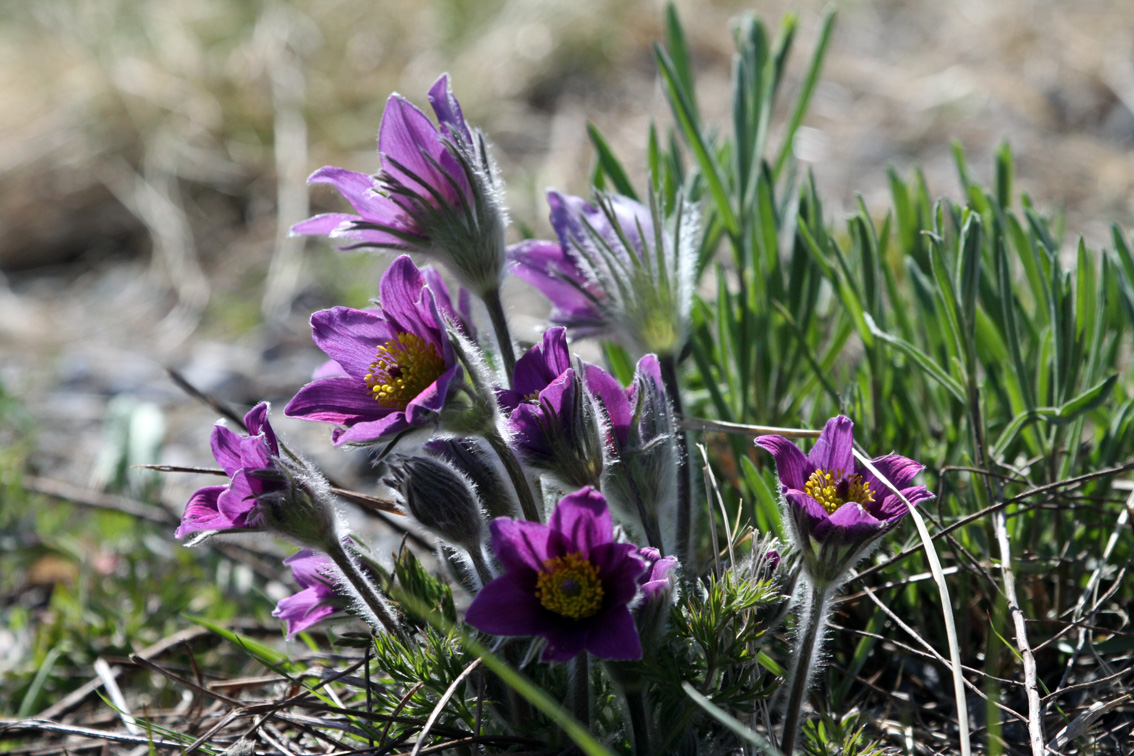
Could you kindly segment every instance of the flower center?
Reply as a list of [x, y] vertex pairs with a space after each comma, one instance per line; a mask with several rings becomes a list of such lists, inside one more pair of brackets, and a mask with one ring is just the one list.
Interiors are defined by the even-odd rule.
[[804, 485], [804, 492], [825, 508], [828, 514], [832, 514], [843, 505], [849, 502], [864, 504], [875, 501], [869, 484], [856, 473], [846, 476], [842, 470], [827, 471], [815, 470]]
[[377, 347], [375, 360], [371, 363], [365, 381], [375, 399], [384, 407], [402, 410], [445, 371], [445, 363], [436, 346], [415, 334], [400, 332], [392, 339]]
[[584, 557], [581, 551], [545, 560], [545, 570], [538, 574], [535, 595], [545, 608], [562, 616], [574, 619], [590, 617], [596, 614], [601, 607], [604, 592], [597, 567]]

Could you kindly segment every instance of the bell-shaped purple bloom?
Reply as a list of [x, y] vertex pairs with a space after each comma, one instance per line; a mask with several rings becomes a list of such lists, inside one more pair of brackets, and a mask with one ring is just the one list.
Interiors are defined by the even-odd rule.
[[670, 556], [663, 557], [658, 549], [650, 547], [639, 548], [638, 555], [647, 563], [647, 568], [642, 574], [639, 579], [640, 588], [644, 602], [649, 602], [663, 597], [672, 592], [673, 584], [669, 573], [680, 564], [676, 557]]
[[302, 588], [300, 592], [279, 601], [272, 615], [286, 621], [288, 639], [338, 611], [346, 608], [347, 602], [334, 588], [335, 570], [332, 560], [324, 554], [305, 548], [283, 561], [290, 567], [295, 580]]
[[505, 260], [504, 229], [507, 224], [495, 170], [479, 131], [470, 129], [453, 94], [447, 74], [441, 76], [429, 91], [429, 99], [438, 120], [437, 125], [406, 99], [394, 93], [388, 100], [379, 130], [378, 147], [382, 169], [374, 176], [329, 166], [312, 173], [308, 183], [330, 183], [353, 205], [355, 213], [326, 213], [292, 226], [292, 234], [321, 235], [350, 240], [342, 249], [373, 248], [421, 252], [442, 261], [461, 282], [480, 295], [499, 286]]
[[618, 508], [625, 524], [639, 520], [651, 542], [661, 545], [670, 553], [674, 551], [678, 480], [676, 429], [671, 406], [666, 394], [657, 357], [651, 354], [639, 359], [632, 383], [626, 389], [611, 375], [597, 366], [586, 365], [584, 377], [585, 384], [601, 406], [608, 425], [607, 445], [609, 462], [604, 471], [603, 489], [612, 505]]
[[219, 531], [245, 532], [258, 529], [262, 516], [259, 499], [264, 495], [282, 492], [287, 486], [280, 478], [277, 462], [280, 453], [277, 439], [268, 419], [269, 404], [261, 401], [246, 414], [244, 420], [248, 433], [244, 436], [220, 424], [215, 426], [211, 438], [213, 456], [230, 479], [227, 485], [203, 487], [194, 493], [187, 504], [181, 523], [175, 534], [178, 539], [195, 533], [210, 534]]
[[691, 311], [696, 248], [693, 242], [697, 224], [696, 211], [681, 204], [672, 219], [657, 219], [651, 208], [619, 195], [598, 195], [595, 206], [583, 199], [549, 190], [550, 221], [558, 237], [558, 242], [528, 240], [508, 249], [514, 272], [546, 295], [552, 304], [551, 322], [568, 328], [573, 338], [592, 336], [612, 338], [634, 353], [677, 354], [684, 345]]
[[549, 642], [542, 655], [543, 661], [567, 661], [584, 651], [611, 660], [636, 660], [642, 656], [642, 647], [629, 605], [639, 591], [639, 579], [645, 569], [634, 544], [614, 542], [612, 517], [602, 495], [589, 486], [560, 500], [547, 525], [502, 517], [491, 522], [492, 548], [506, 572], [482, 588], [467, 611], [466, 622], [484, 633], [508, 636], [542, 636]]
[[[814, 578], [831, 581], [839, 579], [882, 535], [895, 527], [908, 512], [906, 504], [872, 472], [855, 460], [853, 453], [853, 422], [843, 415], [829, 420], [809, 453], [805, 455], [794, 443], [779, 435], [760, 436], [754, 443], [773, 454], [784, 502], [785, 518], [795, 546], [803, 554], [805, 566]], [[925, 466], [903, 456], [892, 454], [872, 459], [873, 466], [913, 505], [934, 498], [925, 486], [910, 486], [911, 481]]]
[[434, 297], [423, 275], [406, 255], [397, 259], [383, 275], [379, 288], [381, 308], [379, 312], [341, 307], [316, 312], [311, 319], [315, 343], [341, 368], [342, 374], [328, 374], [303, 387], [284, 409], [287, 416], [338, 424], [331, 438], [335, 444], [372, 442], [407, 429], [435, 421], [445, 403], [451, 385], [460, 368]]
[[515, 368], [512, 389], [498, 391], [498, 400], [507, 417], [506, 423], [512, 434], [513, 442], [530, 464], [558, 475], [568, 486], [575, 487], [597, 484], [602, 471], [603, 449], [599, 436], [595, 410], [571, 358], [564, 328], [556, 327], [545, 331], [542, 340], [518, 360]]

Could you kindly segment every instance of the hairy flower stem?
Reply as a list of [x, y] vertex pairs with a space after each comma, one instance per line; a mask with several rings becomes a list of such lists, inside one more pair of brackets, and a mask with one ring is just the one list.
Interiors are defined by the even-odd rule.
[[482, 585], [486, 585], [495, 578], [484, 556], [483, 549], [480, 545], [467, 550], [471, 561], [478, 576], [481, 581]]
[[627, 705], [633, 736], [635, 752], [641, 756], [652, 756], [653, 752], [650, 746], [650, 736], [649, 719], [646, 707], [644, 690], [640, 688], [625, 691]]
[[821, 586], [811, 583], [804, 588], [804, 598], [805, 604], [801, 606], [798, 639], [788, 692], [780, 745], [780, 749], [784, 756], [792, 756], [799, 729], [803, 704], [816, 668], [815, 659], [820, 648], [832, 591], [831, 586]]
[[590, 731], [590, 680], [589, 673], [590, 669], [588, 652], [584, 651], [571, 660], [568, 671], [572, 698], [572, 707], [574, 716], [586, 729]]
[[337, 543], [328, 548], [327, 554], [338, 568], [348, 583], [348, 587], [355, 597], [360, 600], [378, 622], [408, 648], [409, 640], [400, 626], [396, 618], [374, 584], [360, 569], [356, 560], [351, 557], [341, 543]]
[[501, 301], [499, 287], [490, 290], [484, 294], [483, 299], [489, 314], [499, 346], [509, 387], [512, 387], [513, 377], [516, 361], [509, 329]]
[[525, 519], [535, 522], [541, 522], [539, 511], [530, 486], [519, 462], [514, 453], [499, 432], [494, 429], [483, 434], [486, 440], [498, 456], [516, 491], [522, 510]]
[[[677, 436], [678, 455], [677, 468], [678, 490], [675, 555], [683, 565], [688, 564], [691, 550], [691, 488], [688, 440], [685, 431], [678, 431]], [[662, 380], [676, 418], [680, 421], [683, 411], [675, 359], [672, 354], [659, 355], [659, 364]]]

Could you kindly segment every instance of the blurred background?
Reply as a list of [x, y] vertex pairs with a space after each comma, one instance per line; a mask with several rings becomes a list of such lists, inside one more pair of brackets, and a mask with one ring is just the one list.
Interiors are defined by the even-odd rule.
[[[378, 168], [375, 139], [385, 100], [395, 90], [424, 107], [426, 89], [445, 70], [469, 120], [487, 133], [507, 186], [515, 235], [549, 235], [543, 191], [549, 186], [585, 194], [593, 160], [585, 124], [596, 123], [641, 183], [648, 123], [671, 123], [655, 74], [652, 42], [663, 35], [663, 5], [659, 0], [55, 0], [0, 3], [0, 477], [0, 608], [0, 657], [25, 672], [42, 663], [50, 643], [30, 632], [56, 587], [67, 591], [90, 575], [120, 575], [139, 539], [129, 519], [73, 534], [75, 510], [43, 507], [55, 483], [112, 492], [176, 515], [200, 477], [148, 475], [131, 464], [211, 465], [207, 436], [217, 413], [186, 396], [165, 374], [170, 365], [201, 390], [242, 409], [265, 397], [281, 407], [321, 361], [306, 324], [311, 311], [335, 304], [366, 305], [385, 261], [378, 257], [336, 254], [324, 240], [287, 239], [286, 228], [314, 212], [346, 207], [330, 187], [306, 188], [306, 175], [326, 163], [370, 173]], [[987, 180], [995, 148], [1006, 139], [1017, 155], [1018, 184], [1040, 207], [1065, 210], [1068, 235], [1106, 246], [1111, 222], [1134, 227], [1134, 4], [1124, 0], [961, 0], [843, 1], [821, 84], [794, 148], [815, 176], [832, 222], [839, 223], [860, 195], [879, 217], [888, 211], [887, 167], [907, 176], [920, 165], [933, 195], [958, 195], [950, 141], [960, 142], [980, 180]], [[692, 48], [703, 115], [727, 128], [732, 17], [755, 11], [775, 29], [787, 10], [800, 14], [790, 91], [815, 43], [825, 5], [814, 0], [745, 2], [684, 0], [677, 3]], [[350, 468], [349, 455], [329, 449], [327, 429], [276, 415], [283, 434], [334, 472]], [[522, 339], [537, 333], [542, 304], [518, 283], [506, 292]], [[145, 548], [178, 559], [171, 529], [151, 532]]]

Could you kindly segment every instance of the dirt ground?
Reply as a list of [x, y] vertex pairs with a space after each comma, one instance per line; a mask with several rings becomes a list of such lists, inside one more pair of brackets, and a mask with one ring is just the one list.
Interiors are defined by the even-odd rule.
[[[337, 303], [364, 304], [382, 262], [337, 259], [324, 242], [287, 240], [285, 229], [316, 210], [344, 207], [329, 188], [305, 188], [304, 177], [324, 163], [375, 171], [374, 139], [385, 99], [394, 89], [425, 106], [424, 92], [440, 72], [449, 71], [468, 118], [483, 129], [495, 147], [516, 223], [548, 234], [542, 192], [547, 185], [584, 193], [592, 159], [585, 126], [595, 122], [641, 177], [647, 123], [671, 123], [655, 74], [651, 45], [663, 32], [661, 3], [632, 0], [494, 0], [237, 2], [233, 0], [39, 0], [5, 7], [0, 19], [0, 378], [5, 393], [21, 398], [34, 422], [38, 474], [84, 486], [98, 484], [110, 401], [119, 396], [153, 403], [164, 414], [165, 440], [159, 461], [172, 464], [208, 464], [207, 436], [216, 413], [189, 400], [165, 377], [165, 364], [181, 370], [199, 388], [237, 405], [268, 397], [281, 407], [320, 361], [305, 324], [312, 309]], [[986, 181], [996, 145], [1007, 139], [1017, 155], [1018, 183], [1040, 207], [1065, 209], [1069, 239], [1082, 232], [1095, 246], [1107, 244], [1110, 221], [1134, 228], [1134, 4], [1127, 0], [902, 2], [843, 2], [824, 75], [794, 148], [817, 178], [833, 222], [847, 215], [858, 193], [879, 216], [887, 211], [887, 166], [905, 175], [921, 165], [934, 194], [958, 195], [950, 143], [960, 141], [977, 176]], [[774, 30], [789, 8], [801, 17], [787, 90], [792, 92], [816, 41], [824, 5], [813, 0], [744, 2], [679, 2], [692, 48], [703, 112], [727, 129], [732, 17], [756, 9]], [[350, 460], [325, 444], [328, 429], [279, 418], [284, 434], [336, 471], [350, 468]], [[522, 335], [540, 324], [539, 303], [518, 283], [507, 292]], [[170, 478], [164, 498], [178, 509], [195, 482]]]

